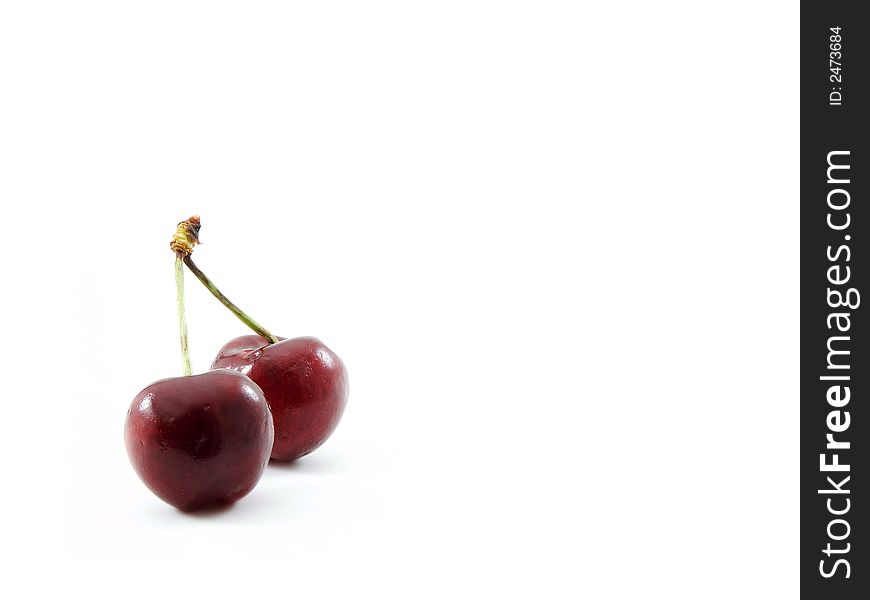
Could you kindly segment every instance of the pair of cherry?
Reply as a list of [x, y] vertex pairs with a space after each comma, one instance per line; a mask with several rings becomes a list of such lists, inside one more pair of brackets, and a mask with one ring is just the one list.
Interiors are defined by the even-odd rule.
[[[270, 458], [279, 461], [292, 461], [315, 450], [328, 438], [339, 422], [345, 406], [348, 391], [347, 372], [340, 358], [314, 337], [283, 339], [272, 335], [230, 302], [194, 264], [190, 255], [198, 239], [200, 220], [195, 216], [180, 223], [170, 247], [175, 251], [180, 333], [185, 376], [159, 380], [146, 387], [134, 399], [126, 416], [125, 439], [128, 455], [137, 474], [158, 497], [181, 510], [192, 511], [233, 502], [248, 494], [260, 479]], [[256, 333], [235, 338], [222, 347], [208, 372], [191, 375], [184, 310], [183, 270], [184, 263], [213, 294]]]

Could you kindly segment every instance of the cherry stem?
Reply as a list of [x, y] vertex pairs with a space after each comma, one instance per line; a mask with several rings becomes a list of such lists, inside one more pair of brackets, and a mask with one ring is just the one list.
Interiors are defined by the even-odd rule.
[[175, 272], [176, 294], [179, 333], [182, 356], [183, 374], [186, 376], [192, 375], [192, 369], [189, 349], [188, 332], [185, 314], [184, 285], [184, 272], [182, 255], [177, 252], [175, 263]]
[[247, 326], [256, 333], [262, 337], [266, 338], [270, 343], [276, 343], [280, 341], [279, 339], [268, 331], [228, 299], [217, 287], [196, 265], [193, 261], [190, 254], [182, 258], [184, 263], [199, 280], [219, 301]]

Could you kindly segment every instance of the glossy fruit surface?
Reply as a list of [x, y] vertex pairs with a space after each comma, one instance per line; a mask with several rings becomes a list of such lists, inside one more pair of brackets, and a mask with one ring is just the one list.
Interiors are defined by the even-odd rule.
[[233, 369], [247, 375], [262, 388], [273, 415], [275, 427], [275, 439], [271, 457], [276, 460], [290, 461], [310, 453], [322, 444], [335, 429], [345, 409], [348, 392], [347, 372], [340, 358], [315, 337], [288, 338], [273, 344], [258, 335], [247, 335], [233, 339], [223, 347], [212, 365], [213, 369]]
[[272, 448], [274, 432], [272, 418], [262, 391], [254, 382], [240, 373], [225, 370], [160, 380], [143, 389], [134, 399], [128, 412], [125, 427], [125, 441], [129, 458], [137, 474], [154, 493], [166, 502], [184, 511], [190, 511], [233, 502], [249, 493], [262, 476]]

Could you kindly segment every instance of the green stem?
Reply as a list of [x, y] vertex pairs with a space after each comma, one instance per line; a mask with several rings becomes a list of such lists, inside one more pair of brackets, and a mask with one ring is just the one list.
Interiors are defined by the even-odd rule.
[[191, 256], [189, 254], [183, 258], [184, 263], [199, 280], [219, 301], [247, 326], [259, 335], [267, 339], [271, 343], [276, 343], [280, 340], [260, 325], [228, 299], [215, 285], [196, 265], [192, 260]]
[[185, 312], [184, 287], [184, 273], [181, 254], [176, 254], [175, 267], [176, 298], [177, 302], [178, 321], [183, 367], [183, 374], [186, 376], [192, 375], [192, 370], [189, 349], [188, 333]]

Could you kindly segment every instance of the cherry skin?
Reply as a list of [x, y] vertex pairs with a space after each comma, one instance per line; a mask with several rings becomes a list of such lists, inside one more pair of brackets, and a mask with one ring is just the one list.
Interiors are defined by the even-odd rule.
[[315, 450], [329, 437], [336, 427], [346, 406], [348, 387], [347, 371], [341, 359], [317, 338], [309, 337], [285, 339], [270, 345], [267, 339], [257, 335], [246, 335], [231, 340], [221, 349], [212, 365], [213, 369], [233, 369], [247, 375], [262, 388], [273, 415], [275, 427], [275, 440], [271, 455], [272, 459], [280, 461], [292, 461]]
[[156, 381], [141, 391], [132, 402], [125, 424], [125, 442], [129, 458], [136, 472], [149, 489], [167, 503], [184, 511], [190, 511], [232, 503], [249, 493], [260, 479], [268, 462], [274, 437], [273, 421], [262, 390], [247, 377], [237, 372], [224, 370]]

